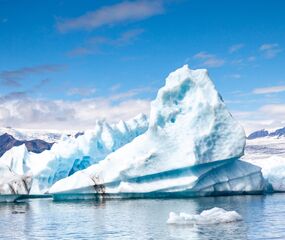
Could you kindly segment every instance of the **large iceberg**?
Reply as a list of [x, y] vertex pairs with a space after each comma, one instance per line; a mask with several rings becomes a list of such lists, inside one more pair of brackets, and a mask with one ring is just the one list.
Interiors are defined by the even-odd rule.
[[47, 150], [39, 154], [28, 152], [25, 145], [14, 147], [5, 153], [0, 159], [0, 163], [7, 165], [11, 170], [18, 174], [23, 174], [28, 173], [33, 176], [33, 181], [31, 193], [36, 194], [48, 192], [50, 186], [60, 179], [67, 177], [79, 170], [81, 170], [105, 158], [109, 153], [113, 152], [147, 130], [148, 126], [148, 120], [146, 116], [141, 114], [136, 117], [127, 121], [121, 121], [117, 124], [109, 124], [104, 121], [100, 121], [95, 124], [95, 128], [84, 133], [76, 137], [67, 137], [56, 143], [52, 146], [51, 150]]
[[55, 183], [50, 189], [49, 193], [91, 193], [112, 194], [143, 194], [140, 196], [164, 196], [169, 194], [190, 195], [220, 194], [227, 192], [237, 193], [257, 191], [262, 191], [264, 186], [261, 172], [259, 167], [238, 160], [244, 154], [245, 140], [245, 134], [243, 129], [228, 111], [222, 99], [208, 75], [207, 69], [191, 70], [186, 65], [167, 76], [165, 87], [159, 90], [156, 98], [151, 104], [149, 127], [146, 132], [116, 151], [108, 155], [104, 160]]

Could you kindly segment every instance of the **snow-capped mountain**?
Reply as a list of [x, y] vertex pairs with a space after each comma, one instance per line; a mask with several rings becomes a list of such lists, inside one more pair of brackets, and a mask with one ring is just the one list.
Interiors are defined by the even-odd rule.
[[250, 135], [246, 138], [250, 140], [258, 138], [267, 137], [285, 137], [285, 127], [277, 129], [275, 131], [271, 131], [271, 132], [267, 130], [264, 129], [256, 131], [250, 134]]
[[17, 129], [9, 127], [4, 127], [0, 128], [0, 135], [7, 134], [12, 136], [16, 139], [22, 141], [26, 141], [38, 139], [49, 143], [53, 143], [56, 142], [62, 138], [62, 136], [66, 135], [67, 136], [76, 134], [76, 132], [74, 131], [60, 131], [54, 130], [26, 129]]
[[68, 131], [43, 130], [31, 129], [24, 129], [4, 128], [0, 128], [0, 157], [7, 151], [14, 147], [24, 144], [29, 152], [40, 153], [46, 150], [50, 150], [50, 149], [54, 143], [59, 141], [64, 138], [69, 137], [73, 137], [77, 138], [79, 136], [84, 134], [84, 132]]
[[65, 136], [75, 136], [77, 132], [69, 131], [71, 132], [63, 131], [46, 130], [28, 129], [16, 129], [8, 127], [2, 127], [0, 130], [0, 157], [7, 151], [13, 147], [18, 146], [25, 144], [28, 151], [36, 153], [40, 153], [45, 150], [49, 150], [54, 143], [58, 141]]
[[24, 143], [28, 151], [36, 153], [40, 153], [44, 151], [45, 150], [50, 150], [51, 146], [52, 148], [53, 143], [47, 142], [44, 141], [39, 139], [29, 140], [18, 140], [13, 137], [13, 136], [6, 133], [0, 136], [0, 157], [7, 151], [11, 149], [13, 147], [23, 145]]

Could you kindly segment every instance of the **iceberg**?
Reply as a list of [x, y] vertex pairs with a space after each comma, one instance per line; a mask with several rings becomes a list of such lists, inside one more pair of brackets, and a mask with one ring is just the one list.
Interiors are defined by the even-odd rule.
[[242, 158], [242, 160], [250, 163], [260, 167], [264, 178], [266, 182], [266, 190], [270, 192], [285, 192], [285, 138], [278, 136], [279, 137], [273, 136], [268, 136], [266, 137], [258, 138], [250, 140], [247, 140], [247, 145], [246, 149], [245, 154]]
[[[0, 164], [0, 196], [3, 195], [18, 195], [29, 194], [32, 182], [32, 177], [27, 175], [19, 175], [10, 170], [6, 165], [4, 165]], [[0, 200], [2, 199], [1, 197]]]
[[266, 181], [267, 185], [266, 190], [269, 192], [285, 192], [285, 158], [281, 158], [277, 156], [271, 156], [269, 158], [257, 161], [251, 161], [262, 169], [262, 173]]
[[158, 91], [156, 99], [152, 102], [148, 130], [143, 134], [137, 137], [132, 141], [110, 154], [103, 160], [66, 178], [57, 181], [48, 192], [55, 194], [70, 194], [95, 193], [106, 196], [115, 195], [136, 196], [185, 196], [232, 193], [256, 192], [263, 191], [264, 183], [260, 168], [248, 163], [239, 160], [244, 151], [246, 137], [243, 129], [229, 112], [205, 69], [192, 70], [186, 65], [173, 72], [167, 77], [165, 85]]
[[33, 182], [31, 190], [31, 194], [39, 194], [47, 192], [52, 185], [57, 181], [61, 179], [69, 176], [80, 170], [84, 169], [89, 166], [105, 158], [109, 153], [113, 152], [147, 130], [148, 126], [148, 120], [146, 116], [141, 114], [136, 117], [127, 121], [121, 121], [117, 124], [109, 124], [104, 121], [97, 121], [93, 130], [85, 131], [84, 134], [79, 134], [75, 137], [67, 137], [67, 136], [60, 141], [54, 143], [50, 150], [47, 150], [39, 154], [31, 152], [29, 152], [24, 144], [13, 148], [6, 152], [0, 159], [0, 163], [4, 164], [17, 174], [25, 174], [27, 173], [33, 176]]
[[213, 224], [230, 223], [240, 221], [242, 220], [242, 217], [235, 211], [227, 211], [222, 208], [214, 207], [214, 208], [207, 210], [202, 211], [200, 214], [191, 214], [183, 213], [177, 214], [173, 212], [169, 212], [169, 217], [167, 221], [168, 224], [183, 225], [209, 225]]

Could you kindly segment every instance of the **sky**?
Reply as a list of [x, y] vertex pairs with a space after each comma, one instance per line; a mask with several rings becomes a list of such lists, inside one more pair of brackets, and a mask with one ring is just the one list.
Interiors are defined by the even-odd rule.
[[247, 133], [263, 128], [274, 129], [285, 125], [285, 1], [279, 0], [214, 0], [138, 0], [134, 1], [84, 0], [51, 0], [47, 1], [17, 0], [0, 0], [0, 126], [4, 127], [71, 130], [82, 130], [92, 128], [97, 120], [105, 119], [110, 122], [129, 119], [141, 112], [148, 114], [150, 101], [154, 99], [159, 88], [164, 85], [165, 79], [170, 72], [186, 64], [192, 69], [207, 68], [211, 77], [233, 116], [241, 122]]

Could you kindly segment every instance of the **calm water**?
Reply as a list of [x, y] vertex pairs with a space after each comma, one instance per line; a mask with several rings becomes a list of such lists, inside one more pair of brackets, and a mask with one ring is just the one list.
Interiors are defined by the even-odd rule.
[[[285, 239], [285, 194], [276, 194], [265, 196], [245, 196], [223, 197], [212, 197], [191, 199], [139, 200], [110, 200], [103, 202], [82, 201], [74, 202], [53, 202], [49, 199], [37, 199], [15, 204], [0, 204], [0, 239], [114, 239], [229, 239]], [[166, 222], [170, 211], [192, 213], [199, 213], [203, 210], [208, 209], [214, 207], [221, 207], [227, 210], [235, 210], [241, 214], [245, 221], [227, 224], [212, 225], [194, 228], [190, 226], [177, 226], [167, 225]]]

